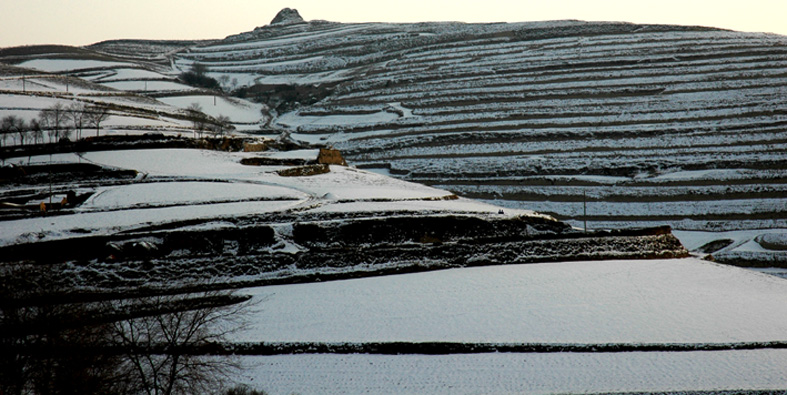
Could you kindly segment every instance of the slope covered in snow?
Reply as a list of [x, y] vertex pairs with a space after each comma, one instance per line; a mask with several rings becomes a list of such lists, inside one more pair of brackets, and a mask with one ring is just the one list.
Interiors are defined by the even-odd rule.
[[[241, 99], [227, 97], [223, 92], [190, 86], [181, 81], [178, 72], [165, 65], [151, 61], [140, 54], [136, 57], [124, 56], [78, 48], [38, 46], [0, 49], [0, 117], [17, 116], [28, 124], [39, 117], [40, 111], [59, 104], [66, 108], [99, 105], [109, 108], [109, 118], [101, 126], [99, 134], [140, 134], [152, 132], [172, 135], [194, 133], [195, 114], [187, 109], [196, 105], [207, 118], [207, 125], [214, 124], [219, 117], [226, 117], [238, 132], [255, 131], [268, 120], [266, 106]], [[62, 135], [71, 139], [81, 138], [72, 130], [78, 127], [67, 118], [62, 124], [70, 129]], [[22, 141], [15, 136], [3, 140], [3, 145], [23, 145]], [[123, 44], [117, 43], [109, 47], [119, 49]], [[125, 45], [140, 44], [129, 40]], [[87, 129], [87, 121], [83, 121], [83, 127]]]
[[[787, 387], [781, 368], [787, 363], [784, 279], [686, 257], [686, 251], [665, 227], [639, 231], [591, 231], [601, 228], [672, 224], [689, 248], [733, 261], [784, 262], [785, 196], [784, 90], [787, 42], [782, 36], [730, 32], [707, 28], [568, 21], [504, 24], [421, 23], [414, 24], [306, 22], [292, 9], [265, 26], [215, 42], [110, 41], [85, 48], [48, 47], [0, 50], [0, 87], [0, 114], [30, 119], [53, 104], [105, 104], [112, 110], [102, 132], [113, 135], [148, 133], [190, 134], [196, 127], [192, 103], [213, 119], [225, 114], [244, 133], [263, 133], [295, 139], [339, 147], [357, 168], [317, 163], [318, 150], [240, 152], [200, 149], [134, 149], [135, 139], [107, 138], [125, 149], [68, 153], [57, 151], [4, 149], [0, 197], [0, 254], [4, 263], [35, 263], [57, 273], [58, 283], [86, 293], [190, 292], [207, 288], [241, 288], [261, 304], [249, 317], [250, 328], [219, 347], [242, 352], [251, 368], [237, 378], [272, 393], [602, 392], [767, 390]], [[244, 100], [185, 85], [175, 78], [198, 65]], [[587, 219], [591, 232], [582, 231], [535, 211], [551, 213], [579, 227]], [[223, 150], [239, 147], [228, 140], [198, 143]]]
[[[785, 145], [784, 70], [787, 65], [787, 41], [780, 35], [733, 32], [701, 27], [566, 21], [482, 24], [424, 23], [419, 24], [306, 22], [292, 9], [274, 23], [216, 41], [192, 42], [112, 41], [85, 48], [52, 47], [6, 49], [0, 55], [2, 61], [40, 70], [13, 74], [1, 80], [0, 115], [16, 114], [29, 119], [54, 102], [97, 101], [123, 106], [106, 125], [106, 133], [194, 133], [186, 108], [196, 103], [211, 117], [228, 116], [238, 132], [276, 134], [281, 128], [293, 131], [299, 140], [336, 145], [356, 165], [503, 206], [543, 211], [579, 227], [610, 228], [667, 224], [684, 231], [705, 232], [761, 230], [757, 235], [787, 232], [784, 214]], [[226, 98], [181, 84], [175, 78], [198, 63], [229, 92], [261, 104]], [[720, 258], [732, 263], [785, 260], [784, 254], [770, 248], [762, 254], [756, 251], [722, 252]], [[30, 100], [23, 90], [39, 92], [36, 105], [16, 105]], [[95, 83], [89, 87], [75, 79]]]
[[686, 250], [663, 228], [632, 232], [583, 233], [544, 215], [528, 210], [504, 210], [497, 206], [458, 197], [450, 192], [344, 166], [318, 163], [319, 150], [233, 152], [193, 149], [127, 149], [116, 151], [92, 151], [7, 159], [5, 187], [0, 191], [0, 249], [7, 262], [33, 261], [52, 265], [65, 274], [59, 278], [71, 286], [88, 289], [126, 289], [197, 286], [206, 281], [216, 284], [263, 284], [363, 276], [458, 267], [584, 258], [588, 259], [684, 256]]
[[[677, 229], [707, 232], [738, 230], [785, 233], [785, 149], [787, 38], [778, 35], [734, 32], [698, 27], [568, 21], [498, 24], [430, 23], [413, 24], [347, 24], [315, 21], [285, 26], [269, 25], [176, 55], [174, 65], [184, 70], [196, 61], [210, 66], [214, 75], [230, 74], [251, 84], [322, 84], [331, 90], [327, 96], [281, 114], [273, 124], [298, 132], [295, 136], [308, 141], [324, 141], [342, 149], [354, 163], [507, 207], [536, 209], [581, 226], [586, 219], [593, 228], [622, 227], [667, 223]], [[785, 255], [773, 250], [762, 259]], [[263, 88], [250, 94], [266, 97]], [[746, 256], [755, 262], [759, 255], [751, 253]], [[581, 210], [587, 199], [587, 215]]]

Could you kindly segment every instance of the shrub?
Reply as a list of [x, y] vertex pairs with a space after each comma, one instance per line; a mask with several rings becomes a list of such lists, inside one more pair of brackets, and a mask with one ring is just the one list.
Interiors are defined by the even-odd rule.
[[181, 74], [180, 77], [181, 81], [188, 85], [193, 86], [209, 89], [221, 90], [220, 84], [216, 79], [209, 77], [205, 75], [200, 75], [190, 71]]
[[266, 391], [257, 390], [253, 389], [246, 385], [239, 385], [226, 391], [225, 395], [267, 395]]

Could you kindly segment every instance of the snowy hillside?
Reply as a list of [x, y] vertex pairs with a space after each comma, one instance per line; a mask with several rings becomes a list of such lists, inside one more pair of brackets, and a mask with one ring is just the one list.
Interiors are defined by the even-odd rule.
[[[183, 71], [197, 61], [208, 66], [214, 76], [229, 75], [248, 84], [322, 84], [331, 90], [325, 98], [280, 115], [274, 124], [300, 133], [296, 136], [307, 141], [324, 141], [342, 149], [354, 163], [507, 207], [535, 209], [579, 225], [587, 218], [591, 227], [620, 227], [666, 223], [685, 231], [761, 230], [760, 234], [785, 232], [785, 152], [787, 38], [777, 35], [733, 32], [707, 28], [568, 21], [501, 24], [426, 23], [416, 24], [347, 24], [315, 21], [282, 26], [269, 25], [175, 55], [174, 65]], [[730, 263], [771, 259], [772, 253], [732, 250], [718, 251]], [[588, 200], [586, 217], [583, 213], [583, 200]]]
[[318, 164], [319, 150], [244, 152], [233, 153], [192, 149], [128, 149], [46, 155], [10, 159], [4, 173], [6, 187], [0, 192], [2, 231], [0, 235], [0, 249], [7, 262], [31, 260], [51, 264], [69, 274], [60, 278], [71, 286], [106, 289], [191, 287], [208, 281], [215, 284], [260, 284], [304, 279], [335, 278], [457, 267], [559, 260], [685, 256], [685, 250], [668, 231], [657, 229], [641, 232], [583, 233], [544, 215], [526, 210], [510, 210], [462, 198], [445, 191], [339, 165]]
[[[195, 114], [188, 109], [196, 105], [209, 125], [224, 116], [237, 132], [257, 131], [262, 123], [267, 121], [267, 106], [229, 97], [218, 91], [189, 86], [178, 79], [179, 75], [168, 66], [150, 61], [140, 54], [136, 57], [123, 57], [91, 50], [57, 46], [38, 46], [0, 49], [0, 118], [11, 116], [18, 117], [28, 124], [40, 116], [41, 111], [60, 105], [65, 109], [83, 106], [102, 106], [109, 110], [109, 118], [100, 125], [100, 130], [86, 133], [82, 136], [111, 134], [132, 135], [154, 132], [172, 135], [195, 135]], [[70, 131], [62, 135], [72, 140], [81, 137], [74, 131], [79, 127], [63, 121]], [[3, 145], [24, 145], [18, 136], [9, 134], [3, 141]], [[139, 45], [133, 41], [95, 47], [120, 49], [124, 45]], [[84, 129], [89, 129], [84, 121]]]
[[[110, 40], [83, 48], [42, 46], [0, 49], [0, 120], [0, 160], [0, 270], [29, 266], [50, 277], [50, 288], [15, 297], [23, 303], [78, 303], [138, 299], [172, 293], [185, 300], [203, 291], [236, 289], [253, 300], [247, 328], [218, 343], [191, 345], [190, 351], [212, 355], [237, 354], [246, 368], [233, 378], [270, 393], [628, 393], [632, 392], [771, 393], [787, 388], [787, 311], [785, 307], [787, 246], [787, 37], [695, 27], [568, 21], [498, 24], [430, 23], [407, 24], [306, 21], [287, 8], [269, 24], [217, 41]], [[47, 139], [31, 126], [55, 107], [73, 109], [66, 121], [106, 109], [108, 118], [79, 134], [46, 124]], [[725, 263], [760, 267], [761, 273], [689, 257], [687, 248]], [[184, 75], [196, 73], [219, 84], [208, 88], [188, 85]]]
[[[722, 249], [702, 249], [727, 262], [747, 265], [762, 261], [785, 261], [784, 254], [772, 249], [737, 249], [762, 235], [787, 233], [785, 218], [785, 150], [787, 38], [779, 35], [735, 32], [702, 27], [568, 21], [479, 24], [449, 23], [388, 24], [380, 23], [345, 24], [318, 20], [306, 22], [294, 11], [277, 22], [215, 41], [107, 41], [83, 48], [45, 46], [3, 49], [0, 61], [22, 69], [4, 67], [0, 112], [32, 119], [41, 109], [57, 104], [104, 102], [116, 108], [106, 126], [106, 133], [135, 134], [153, 132], [177, 135], [195, 134], [186, 108], [196, 104], [212, 119], [226, 115], [238, 133], [276, 133], [286, 128], [302, 141], [335, 145], [356, 165], [504, 206], [545, 212], [574, 225], [607, 228], [669, 224], [692, 239], [713, 239], [714, 232], [744, 230]], [[227, 93], [186, 86], [176, 77], [199, 64]]]

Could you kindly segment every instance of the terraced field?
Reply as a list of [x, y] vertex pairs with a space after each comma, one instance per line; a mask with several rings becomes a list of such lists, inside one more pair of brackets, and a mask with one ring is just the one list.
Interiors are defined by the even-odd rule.
[[[194, 135], [193, 114], [187, 109], [194, 104], [200, 105], [207, 121], [226, 115], [236, 131], [257, 130], [264, 117], [265, 106], [225, 96], [221, 92], [190, 86], [180, 81], [170, 66], [167, 54], [193, 42], [117, 40], [96, 44], [90, 47], [95, 49], [60, 46], [36, 46], [0, 49], [0, 117], [11, 116], [17, 117], [28, 123], [37, 118], [41, 111], [56, 105], [65, 107], [101, 105], [109, 109], [109, 118], [101, 124], [101, 134], [145, 134]], [[2, 141], [3, 145], [24, 145], [9, 135]], [[68, 138], [78, 138], [78, 134], [70, 132]]]
[[[175, 307], [252, 299], [247, 328], [220, 341], [189, 347], [194, 354], [238, 354], [250, 370], [237, 373], [236, 381], [277, 393], [362, 393], [549, 392], [746, 394], [783, 392], [786, 358], [787, 192], [787, 37], [688, 27], [568, 21], [507, 24], [345, 24], [304, 20], [287, 8], [268, 25], [214, 42], [116, 40], [81, 48], [47, 46], [0, 49], [0, 118], [12, 116], [29, 122], [54, 105], [102, 104], [110, 110], [97, 139], [31, 144], [23, 132], [3, 133], [0, 252], [5, 264], [32, 263], [52, 274], [48, 283], [25, 276], [20, 303], [84, 304], [92, 298], [134, 298], [125, 313], [161, 314]], [[235, 139], [197, 139], [196, 106], [215, 119], [229, 117]], [[436, 187], [412, 184], [349, 166], [321, 164], [322, 149], [286, 150], [300, 145], [292, 139], [339, 148], [351, 165]], [[200, 62], [222, 89], [204, 89], [187, 86], [181, 72], [198, 70]], [[218, 299], [197, 297], [196, 291], [240, 287], [249, 297]], [[177, 292], [185, 297], [152, 310], [145, 295]], [[719, 262], [749, 266], [781, 278], [688, 256], [688, 250], [712, 255]], [[37, 295], [24, 284], [54, 284]], [[666, 224], [668, 228], [604, 230]], [[251, 140], [253, 152], [233, 152]], [[555, 215], [573, 226], [529, 210]]]
[[274, 125], [295, 131], [298, 138], [335, 144], [352, 163], [504, 206], [532, 209], [554, 215], [582, 227], [623, 227], [666, 223], [683, 230], [708, 231], [787, 229], [787, 37], [690, 27], [578, 22], [574, 21], [509, 24], [342, 24], [314, 21], [267, 26], [177, 55], [174, 64], [184, 69], [196, 61], [206, 64], [214, 74], [240, 73], [260, 84], [291, 82], [336, 84], [328, 97], [279, 116]]
[[[352, 164], [507, 207], [539, 210], [580, 227], [613, 228], [668, 224], [683, 232], [682, 241], [690, 248], [734, 260], [787, 261], [783, 252], [755, 245], [740, 249], [760, 235], [774, 233], [787, 240], [787, 37], [769, 34], [743, 33], [700, 27], [566, 21], [501, 24], [425, 23], [414, 24], [306, 22], [296, 17], [212, 42], [118, 40], [99, 43], [86, 48], [46, 47], [7, 49], [0, 54], [6, 65], [1, 83], [5, 99], [0, 110], [30, 118], [55, 101], [90, 100], [112, 101], [134, 111], [131, 117], [114, 116], [107, 124], [107, 133], [160, 131], [171, 134], [188, 134], [191, 129], [181, 110], [196, 102], [211, 116], [229, 115], [238, 132], [276, 136], [286, 129], [298, 140], [336, 146]], [[200, 62], [227, 92], [261, 103], [253, 103], [184, 85], [174, 77]], [[714, 240], [708, 232], [733, 242], [721, 250], [702, 249], [702, 241]]]

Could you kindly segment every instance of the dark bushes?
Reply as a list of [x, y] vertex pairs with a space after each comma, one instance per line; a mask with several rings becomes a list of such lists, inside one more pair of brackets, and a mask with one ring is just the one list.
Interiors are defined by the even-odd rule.
[[217, 90], [221, 90], [220, 84], [216, 79], [190, 71], [182, 73], [179, 77], [181, 81], [188, 85], [193, 86], [209, 89]]

